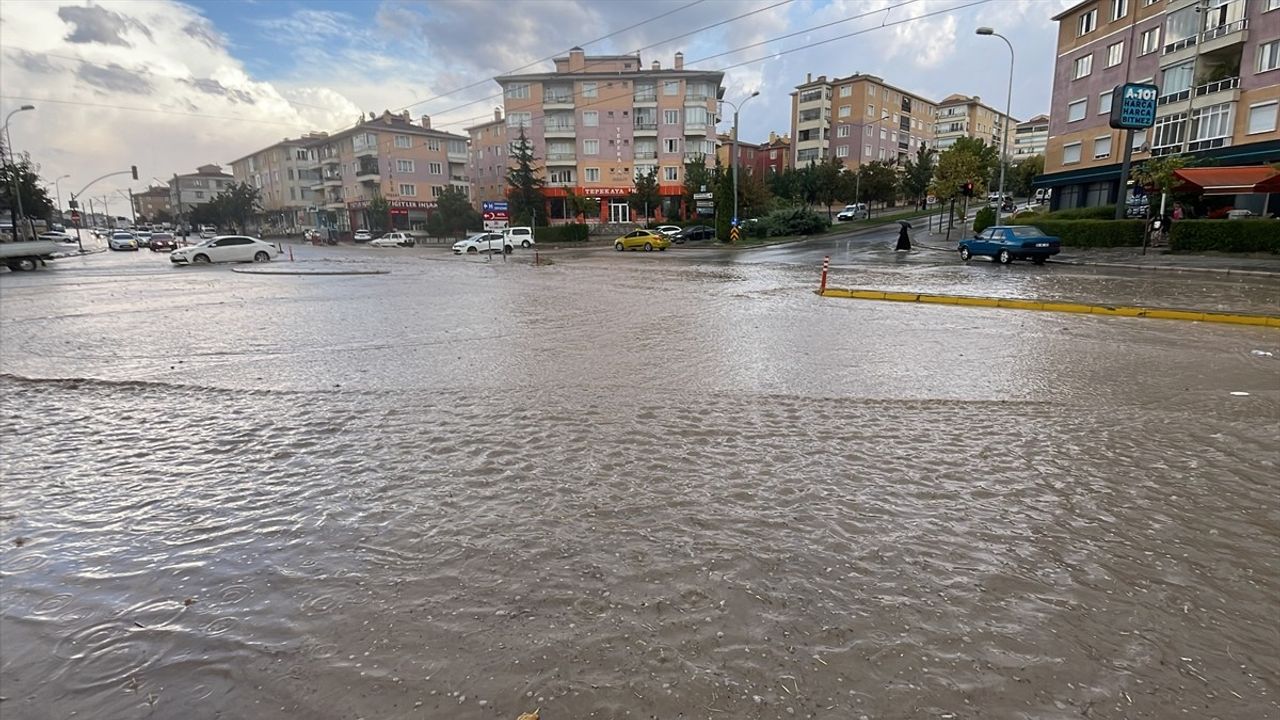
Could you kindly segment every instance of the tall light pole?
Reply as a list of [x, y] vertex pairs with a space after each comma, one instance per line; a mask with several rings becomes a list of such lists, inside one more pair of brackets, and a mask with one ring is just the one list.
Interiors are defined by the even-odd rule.
[[733, 194], [733, 214], [732, 227], [737, 227], [739, 223], [738, 182], [738, 134], [740, 106], [749, 100], [759, 95], [759, 91], [754, 91], [752, 94], [737, 103], [722, 99], [719, 101], [730, 105], [734, 110], [731, 146], [731, 159]]
[[[26, 104], [12, 111], [6, 116], [3, 128], [5, 142], [9, 152], [10, 167], [10, 176], [14, 198], [14, 207], [11, 211], [11, 223], [15, 241], [18, 240], [18, 231], [20, 218], [24, 216], [22, 208], [20, 186], [18, 178], [18, 170], [15, 159], [12, 143], [9, 136], [9, 122], [13, 115], [19, 112], [34, 110], [34, 105]], [[34, 239], [34, 227], [32, 227], [32, 239]]]
[[995, 32], [992, 28], [983, 26], [977, 29], [976, 34], [980, 35], [1000, 37], [1005, 42], [1009, 49], [1010, 55], [1010, 64], [1006, 105], [1006, 112], [1001, 125], [1002, 129], [1002, 145], [1000, 163], [999, 188], [998, 187], [999, 197], [996, 207], [996, 226], [1001, 223], [1001, 207], [1004, 201], [1005, 181], [1005, 172], [1007, 160], [1007, 147], [1009, 131], [1008, 125], [1011, 121], [1011, 103], [1015, 55], [1011, 42], [1004, 36]]
[[59, 219], [62, 219], [62, 204], [60, 194], [60, 188], [59, 184], [62, 179], [66, 179], [72, 176], [69, 174], [65, 174], [54, 179], [55, 190], [58, 206], [58, 211]]

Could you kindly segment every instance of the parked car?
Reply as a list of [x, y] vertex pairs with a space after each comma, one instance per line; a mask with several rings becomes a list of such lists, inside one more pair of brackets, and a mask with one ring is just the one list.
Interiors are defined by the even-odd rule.
[[837, 214], [836, 219], [839, 221], [848, 221], [866, 218], [868, 215], [868, 206], [863, 203], [847, 204], [844, 209]]
[[76, 237], [63, 231], [48, 231], [41, 234], [37, 237], [41, 240], [51, 240], [57, 242], [68, 243], [72, 243], [76, 242]]
[[139, 247], [149, 247], [152, 234], [150, 231], [138, 230], [133, 233], [138, 243]]
[[138, 251], [138, 243], [132, 234], [127, 232], [115, 232], [110, 235], [108, 242], [109, 250], [132, 251]]
[[457, 242], [452, 247], [454, 254], [489, 252], [511, 252], [513, 248], [506, 240], [503, 233], [495, 232], [476, 233], [465, 239]]
[[210, 225], [202, 225], [199, 229], [199, 237], [202, 239], [211, 239], [217, 236], [217, 231], [215, 227]]
[[528, 248], [535, 244], [532, 227], [522, 226], [505, 228], [503, 234], [508, 244], [514, 247]]
[[669, 238], [675, 239], [682, 230], [681, 226], [671, 225], [660, 225], [651, 229]]
[[278, 256], [280, 251], [273, 245], [258, 239], [246, 236], [226, 235], [204, 240], [198, 244], [173, 250], [170, 254], [170, 261], [175, 264], [204, 264], [214, 262], [266, 262]]
[[988, 256], [1002, 264], [1008, 264], [1015, 260], [1030, 260], [1037, 264], [1042, 264], [1051, 256], [1060, 253], [1061, 243], [1059, 238], [1047, 235], [1035, 227], [1018, 225], [989, 227], [971, 238], [961, 240], [958, 248], [961, 259], [967, 261], [976, 255]]
[[373, 240], [369, 243], [371, 247], [413, 247], [416, 242], [415, 238], [407, 232], [389, 232], [382, 236]]
[[355, 231], [353, 238], [353, 242], [358, 243], [364, 243], [372, 241], [372, 234], [367, 230], [362, 229]]
[[662, 251], [670, 247], [671, 241], [666, 236], [651, 230], [637, 229], [616, 239], [614, 246], [617, 251], [642, 248], [646, 251], [651, 251], [655, 249]]
[[156, 252], [164, 250], [172, 251], [178, 248], [176, 238], [172, 233], [160, 232], [150, 236], [149, 247], [152, 252]]
[[716, 231], [713, 227], [702, 225], [695, 225], [686, 227], [680, 230], [678, 234], [671, 238], [675, 242], [681, 244], [689, 241], [712, 240], [716, 239]]

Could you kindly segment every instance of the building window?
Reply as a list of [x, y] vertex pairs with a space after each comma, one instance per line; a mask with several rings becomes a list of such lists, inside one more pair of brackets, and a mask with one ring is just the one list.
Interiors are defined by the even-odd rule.
[[412, 184], [405, 184], [403, 183], [399, 185], [399, 193], [401, 196], [412, 197], [416, 196], [416, 185]]
[[1277, 124], [1277, 109], [1280, 104], [1276, 101], [1250, 105], [1247, 134], [1255, 134], [1275, 131]]
[[600, 168], [585, 168], [585, 182], [600, 182]]
[[1123, 60], [1124, 52], [1124, 41], [1108, 45], [1107, 54], [1107, 62], [1106, 67], [1110, 68], [1120, 64]]
[[1064, 146], [1063, 151], [1063, 164], [1071, 164], [1080, 162], [1081, 154], [1081, 142], [1076, 142]]
[[1140, 55], [1144, 55], [1152, 53], [1159, 49], [1160, 45], [1160, 27], [1157, 26], [1143, 32], [1141, 36], [1141, 48]]
[[1276, 40], [1271, 42], [1259, 45], [1257, 53], [1257, 72], [1264, 72], [1275, 69], [1280, 66], [1280, 40]]
[[1152, 148], [1162, 148], [1182, 145], [1186, 126], [1186, 113], [1177, 113], [1165, 116], [1158, 116], [1152, 130]]
[[1097, 10], [1093, 9], [1081, 15], [1078, 20], [1078, 36], [1082, 36], [1091, 32], [1096, 28], [1097, 18]]
[[679, 180], [679, 168], [668, 166], [663, 168], [663, 181], [674, 182]]
[[875, 106], [872, 104], [868, 104], [866, 110], [866, 117], [875, 117]]
[[1091, 74], [1092, 62], [1092, 53], [1075, 59], [1073, 66], [1073, 79], [1080, 79]]
[[680, 152], [679, 145], [679, 138], [667, 138], [663, 140], [664, 148], [664, 152], [670, 154], [675, 154]]
[[438, 139], [430, 138], [426, 140], [426, 145], [428, 150], [434, 152], [439, 152], [441, 148], [440, 142]]
[[840, 125], [837, 129], [837, 137], [848, 137], [850, 134], [850, 126], [846, 125]]
[[1068, 106], [1068, 122], [1074, 122], [1084, 119], [1087, 111], [1087, 98], [1071, 102]]
[[883, 147], [878, 150], [878, 159], [883, 162], [886, 158], [886, 151]]
[[291, 187], [289, 188], [290, 192], [290, 198], [291, 200], [295, 200], [297, 199], [296, 194], [296, 187]]
[[1142, 152], [1147, 142], [1147, 136], [1148, 130], [1144, 128], [1144, 129], [1134, 131], [1133, 140], [1131, 147], [1136, 152]]
[[1280, 9], [1280, 0], [1265, 0], [1263, 12], [1265, 12]]
[[1167, 96], [1190, 90], [1193, 80], [1195, 60], [1183, 63], [1163, 70], [1160, 96]]
[[838, 111], [838, 116], [841, 118], [845, 118], [850, 117], [852, 108], [848, 105], [842, 105]]
[[836, 148], [835, 157], [843, 158], [848, 157], [849, 153], [849, 146], [845, 145], [841, 145]]
[[404, 135], [394, 135], [394, 146], [398, 148], [411, 148], [411, 137]]
[[[1174, 50], [1179, 41], [1192, 38], [1197, 34], [1199, 2], [1194, 6], [1186, 7], [1166, 15], [1165, 32], [1165, 40]], [[1171, 52], [1169, 48], [1164, 52]]]
[[505, 96], [510, 99], [528, 99], [530, 95], [530, 86], [526, 83], [513, 83], [506, 88]]
[[437, 198], [441, 196], [444, 190], [443, 186], [433, 185], [431, 188], [431, 194], [433, 198]]
[[[396, 171], [402, 173], [411, 173], [415, 171], [415, 164], [413, 160], [396, 159]], [[439, 163], [432, 163], [433, 167], [438, 167]]]
[[429, 165], [429, 174], [436, 175], [442, 175], [443, 171], [442, 164], [438, 162], [430, 162]]
[[598, 111], [583, 111], [583, 124], [587, 127], [597, 127], [599, 124], [599, 115]]
[[679, 94], [679, 81], [664, 81], [663, 86], [663, 94], [666, 96], [675, 96]]
[[1232, 134], [1231, 119], [1231, 103], [1223, 103], [1194, 110], [1191, 119], [1191, 141], [1197, 141], [1226, 137]]
[[778, 151], [776, 150], [771, 150], [769, 156], [771, 160], [776, 160], [777, 158]]
[[870, 158], [873, 154], [873, 150], [871, 145], [864, 145], [864, 156]]
[[583, 141], [583, 152], [587, 155], [597, 155], [599, 152], [599, 139], [587, 139]]
[[867, 93], [868, 97], [875, 97], [877, 93], [877, 87], [873, 85], [869, 85], [867, 88]]
[[1093, 159], [1102, 159], [1110, 156], [1112, 139], [1110, 135], [1095, 138], [1093, 143], [1094, 151]]
[[1111, 13], [1111, 21], [1114, 22], [1126, 16], [1128, 11], [1128, 0], [1112, 0]]
[[1113, 90], [1109, 90], [1099, 94], [1098, 114], [1108, 114], [1111, 112], [1113, 99]]
[[589, 98], [593, 99], [598, 97], [598, 90], [597, 83], [593, 82], [583, 82], [581, 85], [581, 96], [584, 98]]
[[[204, 199], [205, 195], [204, 191], [194, 191], [194, 195], [196, 199]], [[20, 198], [20, 194], [16, 196]]]
[[[839, 91], [839, 97], [846, 98], [851, 96], [852, 86], [847, 85], [841, 87]], [[1276, 1], [1280, 3], [1280, 0]]]
[[872, 125], [864, 125], [864, 137], [872, 137], [874, 131]]
[[508, 127], [530, 127], [531, 123], [531, 112], [508, 112], [506, 118], [506, 123]]
[[663, 123], [667, 125], [677, 125], [680, 123], [679, 110], [673, 109], [663, 110]]

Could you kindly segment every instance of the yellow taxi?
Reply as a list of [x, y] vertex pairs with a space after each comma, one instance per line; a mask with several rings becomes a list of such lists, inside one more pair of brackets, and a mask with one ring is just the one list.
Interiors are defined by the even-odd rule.
[[616, 239], [614, 246], [618, 252], [630, 249], [643, 249], [647, 251], [657, 250], [662, 251], [668, 248], [671, 244], [670, 240], [660, 232], [642, 229], [637, 229]]

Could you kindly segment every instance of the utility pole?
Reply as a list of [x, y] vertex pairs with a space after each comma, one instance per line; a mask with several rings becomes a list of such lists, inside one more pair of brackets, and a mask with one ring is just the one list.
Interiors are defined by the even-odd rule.
[[137, 227], [136, 210], [133, 192], [130, 187], [128, 190], [130, 205], [132, 222], [135, 228]]

